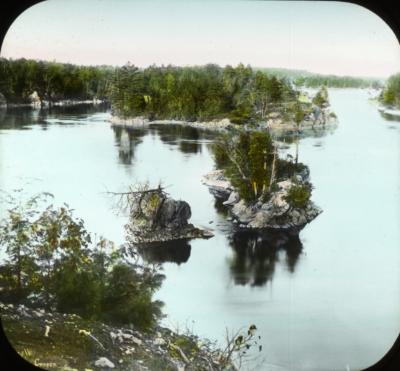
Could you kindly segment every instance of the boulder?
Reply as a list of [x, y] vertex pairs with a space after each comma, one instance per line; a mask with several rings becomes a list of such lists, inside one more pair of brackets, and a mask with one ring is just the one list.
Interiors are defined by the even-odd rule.
[[37, 92], [35, 90], [33, 93], [28, 96], [29, 101], [32, 107], [36, 108], [40, 108], [41, 106], [41, 100]]
[[154, 192], [145, 193], [133, 206], [130, 221], [127, 228], [130, 238], [133, 243], [142, 243], [161, 242], [179, 239], [192, 238], [208, 238], [214, 235], [209, 231], [197, 228], [188, 222], [191, 216], [191, 210], [190, 206], [186, 201], [174, 199], [166, 196], [166, 194], [158, 190]]
[[104, 368], [115, 368], [115, 367], [114, 363], [110, 361], [110, 360], [105, 357], [102, 357], [95, 361], [94, 365], [97, 367]]
[[234, 189], [230, 181], [226, 179], [224, 175], [222, 170], [215, 170], [208, 173], [202, 177], [202, 183], [207, 186], [212, 194], [218, 198], [227, 199], [231, 193]]
[[240, 201], [240, 197], [237, 191], [232, 191], [229, 196], [227, 200], [223, 202], [223, 205], [231, 206], [235, 204]]

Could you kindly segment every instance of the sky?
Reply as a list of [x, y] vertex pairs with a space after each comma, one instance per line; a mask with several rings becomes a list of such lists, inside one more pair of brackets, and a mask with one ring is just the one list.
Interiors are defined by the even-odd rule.
[[258, 67], [276, 67], [307, 70], [316, 73], [387, 78], [392, 74], [400, 71], [400, 46], [392, 30], [381, 18], [365, 8], [354, 4], [338, 2], [276, 1], [167, 1], [101, 0], [47, 0], [28, 9], [17, 18], [8, 31], [2, 45], [0, 55], [7, 58], [28, 58], [89, 65], [122, 65], [129, 62], [143, 68], [152, 64], [196, 65], [215, 63], [222, 66], [242, 63]]

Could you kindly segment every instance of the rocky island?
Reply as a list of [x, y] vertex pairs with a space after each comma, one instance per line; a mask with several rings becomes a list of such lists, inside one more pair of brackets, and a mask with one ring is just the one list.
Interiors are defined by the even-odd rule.
[[216, 197], [224, 200], [223, 204], [228, 208], [233, 219], [239, 228], [249, 228], [257, 230], [268, 229], [297, 233], [308, 223], [318, 216], [323, 211], [311, 201], [312, 184], [310, 182], [309, 170], [307, 166], [299, 162], [297, 158], [284, 160], [279, 158], [276, 148], [268, 132], [244, 131], [222, 136], [214, 142], [213, 151], [217, 169], [203, 176], [202, 181]]
[[175, 200], [167, 195], [161, 186], [151, 190], [147, 186], [143, 189], [138, 191], [132, 191], [128, 193], [128, 198], [130, 217], [129, 222], [126, 227], [130, 242], [134, 244], [140, 244], [169, 241], [173, 240], [199, 238], [209, 238], [213, 236], [211, 231], [199, 228], [188, 222], [191, 216], [191, 210], [190, 206], [186, 201], [180, 200]]
[[305, 183], [308, 179], [308, 174], [304, 174], [304, 178], [298, 174], [296, 183], [290, 179], [284, 180], [276, 183], [276, 190], [272, 193], [271, 198], [267, 201], [248, 202], [240, 198], [239, 194], [232, 185], [225, 177], [222, 170], [215, 170], [203, 176], [202, 183], [209, 187], [210, 192], [219, 198], [226, 200], [222, 203], [229, 209], [234, 221], [240, 228], [263, 229], [271, 229], [297, 233], [308, 223], [318, 216], [323, 211], [310, 200], [302, 207], [292, 207], [287, 200], [290, 189]]

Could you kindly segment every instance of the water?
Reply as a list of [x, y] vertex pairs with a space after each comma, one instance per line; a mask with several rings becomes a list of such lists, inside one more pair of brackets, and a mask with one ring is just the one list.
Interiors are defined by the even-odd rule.
[[[109, 115], [108, 111], [60, 110], [48, 114], [28, 111], [3, 114], [0, 118], [0, 188], [7, 190], [24, 187], [23, 196], [44, 190], [55, 194], [55, 203], [67, 202], [86, 223], [87, 229], [121, 244], [124, 240], [124, 225], [127, 216], [117, 214], [113, 208], [116, 204], [106, 191], [124, 191], [129, 184], [148, 180], [153, 186], [161, 181], [170, 195], [187, 201], [192, 206], [192, 224], [213, 228], [215, 236], [208, 240], [183, 241], [145, 251], [145, 259], [162, 262], [166, 279], [156, 297], [166, 302], [164, 324], [184, 330], [187, 326], [199, 335], [223, 342], [226, 327], [232, 330], [256, 323], [263, 347], [258, 359], [248, 365], [261, 370], [340, 370], [365, 368], [379, 360], [393, 344], [400, 331], [400, 122], [385, 119], [368, 100], [368, 94], [361, 90], [338, 90], [329, 91], [332, 107], [340, 121], [337, 129], [303, 138], [299, 142], [299, 159], [309, 166], [314, 189], [312, 198], [324, 211], [301, 232], [299, 238], [288, 239], [278, 235], [263, 237], [234, 233], [223, 208], [200, 182], [201, 176], [214, 168], [209, 146], [214, 134], [173, 126], [129, 131], [111, 128], [105, 121]], [[294, 144], [288, 138], [281, 152], [295, 153]]]

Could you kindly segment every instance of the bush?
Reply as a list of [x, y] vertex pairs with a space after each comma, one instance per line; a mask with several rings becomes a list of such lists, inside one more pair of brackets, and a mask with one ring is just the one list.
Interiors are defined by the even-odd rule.
[[98, 243], [92, 244], [90, 235], [86, 230], [82, 220], [74, 218], [71, 209], [66, 205], [60, 208], [55, 208], [51, 205], [41, 212], [34, 203], [29, 206], [8, 209], [8, 215], [0, 224], [0, 248], [4, 248], [8, 258], [0, 266], [0, 285], [4, 288], [0, 292], [0, 299], [7, 302], [24, 303], [62, 312], [80, 314], [83, 318], [98, 319], [120, 323], [130, 323], [141, 329], [146, 329], [154, 325], [161, 314], [161, 303], [152, 299], [153, 293], [159, 288], [164, 276], [157, 272], [157, 267], [145, 267], [137, 264], [133, 265], [124, 259], [122, 248], [116, 248], [112, 242], [102, 239]]
[[306, 206], [310, 199], [311, 195], [311, 190], [309, 186], [305, 185], [292, 185], [287, 194], [285, 198], [285, 199], [292, 208], [303, 208]]

